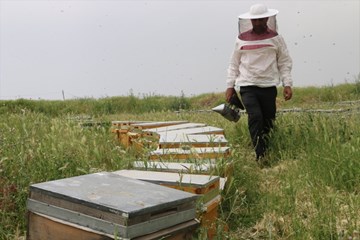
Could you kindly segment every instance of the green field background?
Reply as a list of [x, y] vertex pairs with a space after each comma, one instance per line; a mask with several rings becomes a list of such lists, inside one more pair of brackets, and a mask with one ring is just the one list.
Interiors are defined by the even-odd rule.
[[[338, 86], [295, 88], [293, 100], [286, 102], [282, 99], [280, 87], [277, 101], [278, 111], [275, 129], [271, 134], [271, 139], [269, 155], [270, 167], [260, 168], [255, 161], [247, 126], [247, 117], [244, 113], [238, 123], [231, 123], [210, 109], [224, 102], [224, 93], [212, 93], [188, 97], [184, 94], [176, 97], [149, 95], [114, 97], [99, 99], [77, 99], [61, 101], [33, 100], [0, 100], [0, 239], [24, 239], [26, 235], [26, 203], [30, 184], [102, 171], [114, 171], [131, 167], [132, 162], [146, 157], [146, 149], [142, 154], [122, 147], [111, 130], [111, 121], [123, 120], [158, 121], [185, 120], [191, 122], [205, 123], [212, 126], [223, 128], [232, 151], [230, 159], [217, 159], [217, 169], [212, 173], [222, 175], [229, 162], [233, 167], [233, 176], [223, 192], [218, 221], [219, 229], [218, 239], [347, 239], [359, 236], [360, 226], [360, 85], [358, 80], [355, 84], [343, 84]], [[230, 228], [228, 232], [223, 231], [224, 224]], [[201, 229], [197, 238], [202, 239]]]

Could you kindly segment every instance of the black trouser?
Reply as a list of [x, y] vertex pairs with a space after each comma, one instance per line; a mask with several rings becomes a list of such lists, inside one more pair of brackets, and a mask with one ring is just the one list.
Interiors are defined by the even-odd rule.
[[267, 136], [270, 131], [273, 127], [273, 124], [275, 120], [276, 110], [276, 104], [277, 88], [275, 87], [262, 88], [253, 86], [240, 87], [240, 94], [244, 105], [248, 115], [248, 126], [252, 141], [253, 145], [255, 149], [257, 159], [260, 157], [264, 156], [265, 152], [267, 148]]

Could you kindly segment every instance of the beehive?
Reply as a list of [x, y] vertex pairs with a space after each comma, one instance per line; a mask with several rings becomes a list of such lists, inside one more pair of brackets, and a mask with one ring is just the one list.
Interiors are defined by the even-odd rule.
[[[196, 218], [196, 205], [197, 195], [130, 178], [107, 172], [97, 173], [30, 185], [29, 197], [27, 203], [28, 213], [28, 240], [47, 239], [42, 237], [47, 234], [55, 235], [59, 228], [55, 226], [60, 224], [50, 224], [50, 221], [72, 226], [76, 230], [74, 234], [79, 234], [79, 240], [84, 228], [90, 229], [92, 233], [104, 236], [117, 236], [126, 239], [134, 239], [168, 230], [180, 224], [188, 223]], [[39, 233], [37, 225], [47, 225], [41, 222], [48, 223], [52, 228]]]
[[171, 173], [167, 172], [147, 171], [133, 170], [120, 170], [113, 173], [123, 176], [141, 180], [181, 190], [200, 195], [201, 196], [198, 200], [197, 209], [197, 218], [200, 220], [201, 224], [207, 231], [208, 238], [211, 239], [216, 233], [216, 220], [218, 216], [218, 207], [221, 199], [220, 192], [220, 178], [217, 176]]

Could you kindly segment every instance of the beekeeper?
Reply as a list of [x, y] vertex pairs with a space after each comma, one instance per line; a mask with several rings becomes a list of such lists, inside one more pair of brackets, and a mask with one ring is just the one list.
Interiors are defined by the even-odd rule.
[[239, 93], [248, 115], [248, 127], [256, 155], [256, 160], [260, 162], [264, 159], [268, 143], [268, 134], [272, 128], [275, 120], [276, 108], [277, 87], [281, 82], [284, 88], [283, 95], [286, 101], [292, 99], [292, 86], [293, 82], [291, 77], [292, 61], [283, 37], [277, 33], [277, 27], [276, 16], [279, 10], [269, 9], [264, 4], [256, 4], [250, 7], [250, 11], [240, 15], [238, 24], [239, 28], [239, 34], [236, 40], [235, 48], [230, 61], [226, 82], [227, 86], [226, 93], [226, 99], [229, 103], [231, 96], [235, 93]]

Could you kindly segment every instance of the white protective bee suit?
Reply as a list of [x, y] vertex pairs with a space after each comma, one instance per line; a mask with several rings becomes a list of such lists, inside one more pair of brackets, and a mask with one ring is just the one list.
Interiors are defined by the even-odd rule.
[[[268, 9], [268, 11], [263, 14], [254, 14], [246, 13], [239, 16], [239, 35], [236, 40], [234, 52], [233, 52], [228, 69], [227, 84], [227, 88], [253, 85], [261, 87], [278, 86], [280, 83], [284, 86], [292, 86], [293, 81], [291, 76], [292, 60], [290, 56], [284, 40], [282, 36], [278, 34], [277, 35], [266, 39], [258, 40], [247, 40], [240, 39], [240, 35], [252, 30], [251, 18], [257, 17], [261, 18], [265, 16], [269, 18], [267, 25], [269, 30], [277, 33], [276, 14], [279, 12], [274, 9]], [[267, 16], [272, 14], [276, 15]]]
[[277, 31], [276, 16], [278, 11], [274, 9], [268, 9], [264, 4], [258, 4], [251, 6], [250, 11], [239, 16], [239, 34], [236, 40], [235, 48], [231, 57], [226, 80], [227, 89], [226, 94], [227, 102], [235, 91], [239, 94], [248, 115], [248, 125], [257, 160], [262, 159], [265, 155], [268, 145], [268, 134], [273, 127], [276, 113], [276, 108], [277, 86], [281, 83], [284, 87], [284, 94], [285, 100], [290, 100], [292, 96], [292, 86], [293, 82], [291, 77], [292, 61], [283, 38]]

